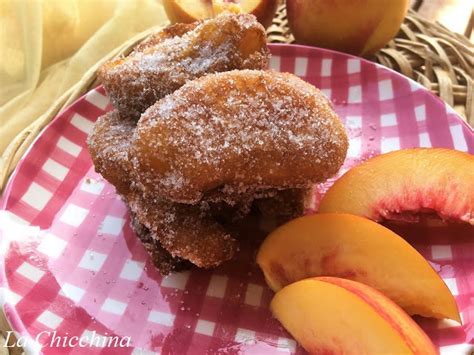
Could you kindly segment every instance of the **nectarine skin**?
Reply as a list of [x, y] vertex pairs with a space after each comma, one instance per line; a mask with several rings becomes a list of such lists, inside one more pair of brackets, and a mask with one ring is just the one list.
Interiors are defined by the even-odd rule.
[[319, 212], [338, 212], [354, 214], [366, 217], [376, 221], [401, 219], [406, 220], [403, 216], [403, 212], [410, 212], [411, 216], [418, 212], [436, 212], [442, 219], [463, 221], [474, 225], [474, 155], [450, 149], [440, 148], [415, 148], [391, 152], [374, 157], [346, 172], [327, 192], [320, 203]]
[[366, 218], [347, 214], [328, 213], [300, 217], [276, 229], [264, 241], [257, 255], [257, 263], [263, 271], [268, 284], [275, 292], [293, 282], [314, 276], [335, 276], [360, 282], [375, 288], [386, 295], [410, 314], [416, 314], [440, 319], [449, 318], [461, 322], [456, 303], [448, 288], [426, 260], [406, 241], [390, 230]]
[[302, 346], [311, 354], [434, 354], [438, 353], [429, 338], [421, 329], [404, 311], [382, 294], [366, 285], [356, 282], [342, 279], [325, 277], [307, 279], [290, 284], [276, 294], [271, 303], [271, 309], [274, 315]]
[[357, 55], [368, 56], [374, 53], [396, 35], [408, 8], [409, 0], [392, 0], [388, 1], [374, 0], [287, 0], [286, 3], [289, 26], [295, 38], [297, 43], [312, 45], [341, 51]]
[[243, 13], [250, 13], [256, 16], [258, 21], [266, 28], [267, 28], [271, 25], [277, 9], [279, 1], [277, 0], [246, 0], [244, 1], [240, 1], [240, 5]]

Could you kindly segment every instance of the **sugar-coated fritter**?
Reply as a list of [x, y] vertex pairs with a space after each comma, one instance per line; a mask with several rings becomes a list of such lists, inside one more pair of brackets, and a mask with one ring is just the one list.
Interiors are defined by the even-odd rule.
[[162, 275], [167, 275], [173, 272], [189, 269], [193, 264], [188, 261], [177, 257], [173, 257], [168, 251], [163, 248], [158, 239], [153, 233], [138, 221], [134, 214], [131, 211], [131, 227], [144, 246], [149, 255], [152, 262]]
[[88, 148], [96, 171], [114, 186], [119, 194], [123, 195], [128, 193], [130, 189], [132, 167], [130, 153], [130, 144], [136, 125], [135, 121], [121, 116], [118, 111], [114, 110], [99, 117], [95, 124], [92, 132], [88, 138]]
[[147, 228], [161, 244], [172, 256], [187, 260], [201, 268], [210, 268], [218, 266], [223, 262], [232, 258], [238, 249], [238, 243], [215, 219], [198, 206], [179, 204], [157, 199], [144, 199], [140, 193], [132, 193], [127, 196], [127, 201], [137, 220]]
[[311, 195], [312, 191], [311, 189], [289, 189], [280, 191], [278, 193], [271, 197], [255, 200], [254, 204], [262, 215], [279, 219], [279, 222], [285, 222], [304, 215], [307, 210], [310, 206]]
[[[117, 111], [111, 111], [98, 118], [94, 126], [93, 131], [88, 139], [88, 146], [95, 169], [100, 174], [115, 187], [117, 191], [124, 199], [127, 203], [125, 196], [131, 193], [131, 172], [132, 168], [129, 155], [130, 141], [137, 123], [133, 120], [121, 117]], [[189, 262], [173, 256], [162, 247], [158, 239], [144, 226], [138, 222], [133, 212], [131, 226], [149, 254], [154, 265], [163, 275], [186, 268]]]
[[177, 23], [166, 27], [159, 31], [152, 34], [133, 48], [131, 55], [134, 55], [140, 52], [145, 52], [150, 48], [154, 48], [159, 44], [164, 41], [176, 37], [181, 37], [186, 33], [194, 29], [199, 23], [198, 21], [190, 23]]
[[202, 76], [209, 73], [226, 71], [236, 69], [265, 69], [268, 65], [269, 53], [266, 43], [265, 31], [253, 15], [245, 14], [234, 15], [225, 14], [218, 17], [187, 25], [175, 25], [159, 33], [140, 45], [127, 57], [113, 60], [108, 62], [101, 67], [98, 74], [115, 108], [124, 116], [138, 119], [140, 114], [159, 99], [179, 88], [188, 81]]
[[130, 142], [135, 126], [135, 122], [121, 118], [117, 111], [112, 111], [100, 117], [96, 123], [88, 141], [90, 153], [96, 170], [106, 179], [113, 184], [128, 206], [132, 215], [132, 227], [148, 252], [155, 266], [164, 274], [188, 268], [191, 263], [204, 268], [214, 267], [231, 258], [238, 249], [237, 243], [226, 230], [225, 224], [242, 217], [249, 213], [253, 202], [258, 198], [261, 204], [268, 206], [265, 214], [275, 216], [286, 215], [289, 206], [297, 207], [294, 202], [295, 196], [299, 196], [296, 191], [262, 191], [255, 195], [242, 196], [242, 200], [232, 205], [222, 202], [203, 201], [197, 205], [188, 205], [169, 202], [158, 197], [145, 199], [139, 190], [134, 187], [134, 176], [130, 161]]
[[141, 239], [159, 269], [165, 271], [181, 265], [183, 259], [187, 260], [200, 267], [207, 268], [216, 266], [231, 258], [238, 248], [237, 243], [214, 218], [211, 213], [213, 209], [207, 204], [201, 206], [183, 205], [167, 201], [156, 196], [152, 198], [144, 198], [140, 192], [134, 186], [134, 175], [130, 160], [130, 142], [136, 124], [131, 120], [122, 118], [116, 110], [99, 117], [88, 140], [89, 149], [96, 171], [116, 187], [118, 193], [122, 195], [132, 212], [135, 220], [145, 227], [149, 233], [145, 233], [143, 229], [139, 229]]
[[166, 274], [196, 265], [205, 268], [214, 267], [233, 257], [238, 249], [238, 243], [231, 234], [233, 222], [256, 209], [265, 215], [286, 219], [301, 215], [305, 210], [309, 184], [323, 180], [334, 174], [342, 163], [347, 149], [347, 137], [328, 101], [315, 88], [292, 75], [260, 71], [268, 67], [269, 52], [266, 46], [265, 31], [252, 15], [227, 15], [190, 24], [176, 24], [156, 33], [134, 48], [129, 56], [107, 62], [99, 71], [99, 76], [116, 110], [99, 118], [88, 141], [90, 153], [97, 172], [114, 185], [128, 207], [132, 217], [131, 225], [160, 272]]
[[238, 70], [208, 75], [188, 83], [173, 93], [160, 100], [142, 115], [135, 131], [132, 146], [132, 158], [138, 185], [146, 195], [158, 195], [166, 199], [181, 203], [195, 204], [207, 196], [233, 196], [273, 189], [280, 190], [306, 187], [313, 183], [323, 181], [337, 172], [344, 160], [348, 145], [348, 140], [342, 124], [327, 98], [313, 86], [291, 74], [253, 70]]

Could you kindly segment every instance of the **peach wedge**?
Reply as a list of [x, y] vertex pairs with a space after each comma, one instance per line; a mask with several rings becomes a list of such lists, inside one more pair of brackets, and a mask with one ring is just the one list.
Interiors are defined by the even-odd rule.
[[368, 286], [354, 281], [328, 277], [301, 280], [285, 287], [276, 294], [271, 303], [271, 309], [273, 314], [300, 344], [311, 354], [438, 354], [433, 344], [424, 332], [405, 312], [389, 299], [382, 294]]
[[441, 148], [416, 148], [402, 150], [380, 155], [368, 160], [360, 165], [353, 168], [336, 181], [323, 198], [319, 208], [319, 212], [342, 212], [360, 215], [378, 221], [386, 219], [391, 220], [401, 219], [410, 221], [417, 212], [436, 212], [441, 218], [451, 220], [458, 220], [474, 224], [474, 156], [463, 152]]
[[242, 0], [238, 1], [218, 0], [163, 0], [163, 5], [169, 20], [173, 23], [183, 22], [188, 23], [207, 18], [215, 17], [224, 12], [243, 13], [253, 14], [257, 19], [265, 28], [270, 26], [277, 9], [279, 2], [278, 0]]
[[266, 281], [272, 290], [277, 291], [290, 283], [310, 277], [327, 276], [341, 277], [367, 284], [383, 293], [410, 314], [414, 314], [441, 319], [448, 318], [461, 322], [456, 303], [447, 286], [424, 258], [405, 240], [387, 228], [363, 217], [346, 214], [327, 213], [302, 217], [294, 220], [276, 229], [264, 241], [257, 254], [257, 263], [263, 271]]

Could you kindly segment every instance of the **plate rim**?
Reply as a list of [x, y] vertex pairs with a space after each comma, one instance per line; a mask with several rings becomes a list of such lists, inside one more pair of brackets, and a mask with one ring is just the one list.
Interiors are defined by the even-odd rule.
[[[9, 283], [6, 275], [5, 258], [9, 243], [1, 232], [0, 235], [0, 312], [3, 312], [4, 317], [14, 332], [28, 339], [23, 349], [28, 354], [40, 354], [41, 350], [36, 347], [36, 343], [24, 326], [22, 319], [15, 307], [7, 302], [9, 291], [10, 293]], [[474, 138], [474, 128], [468, 123], [456, 112], [452, 106], [448, 104], [424, 86], [412, 79], [390, 68], [386, 67], [381, 64], [371, 61], [365, 58], [334, 50], [312, 46], [296, 44], [276, 43], [268, 43], [270, 51], [274, 48], [282, 49], [287, 48], [297, 48], [306, 50], [310, 52], [316, 52], [320, 54], [329, 53], [333, 55], [359, 60], [365, 64], [372, 65], [389, 72], [396, 76], [408, 81], [419, 89], [423, 91], [440, 103], [446, 106], [460, 123], [467, 128], [472, 138]], [[17, 165], [8, 179], [0, 199], [0, 219], [5, 218], [6, 214], [10, 213], [6, 208], [13, 186], [16, 176], [18, 172], [27, 159], [32, 149], [38, 141], [53, 124], [64, 117], [66, 113], [83, 100], [90, 92], [96, 92], [103, 87], [99, 85], [85, 92], [70, 104], [59, 112], [50, 122], [44, 126], [21, 157]], [[12, 324], [21, 324], [22, 329], [13, 329]], [[4, 309], [7, 304], [11, 308], [7, 313]], [[30, 223], [28, 226], [33, 227]]]
[[[431, 91], [413, 79], [406, 76], [398, 72], [379, 63], [374, 62], [366, 58], [347, 53], [321, 47], [290, 43], [267, 43], [271, 53], [271, 48], [280, 48], [291, 47], [303, 49], [311, 51], [324, 52], [359, 60], [364, 63], [375, 66], [383, 70], [387, 70], [396, 76], [408, 81], [419, 89], [424, 91], [430, 95], [440, 103], [448, 107], [464, 127], [467, 128], [474, 137], [474, 128], [466, 121], [461, 117], [459, 113], [455, 111], [453, 107], [447, 103]], [[85, 92], [57, 114], [54, 118], [43, 127], [27, 149], [22, 155], [15, 168], [8, 179], [4, 189], [0, 197], [0, 210], [4, 210], [9, 196], [11, 192], [12, 184], [13, 180], [26, 157], [38, 140], [52, 124], [62, 116], [80, 101], [88, 94], [98, 89], [103, 88], [101, 84]]]

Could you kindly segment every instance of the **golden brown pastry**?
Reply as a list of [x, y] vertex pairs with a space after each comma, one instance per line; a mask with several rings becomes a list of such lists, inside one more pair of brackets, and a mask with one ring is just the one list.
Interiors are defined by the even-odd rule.
[[214, 218], [211, 213], [212, 209], [207, 203], [202, 206], [183, 205], [167, 201], [157, 196], [146, 198], [134, 187], [133, 181], [134, 177], [130, 160], [130, 142], [136, 124], [131, 120], [122, 118], [116, 110], [99, 117], [88, 140], [89, 149], [96, 171], [116, 187], [118, 193], [122, 196], [132, 212], [136, 221], [146, 228], [139, 229], [141, 238], [157, 266], [161, 271], [170, 270], [179, 266], [183, 259], [188, 260], [197, 266], [205, 268], [214, 267], [231, 258], [238, 248], [237, 243]]
[[133, 168], [129, 152], [131, 140], [137, 123], [133, 120], [121, 117], [118, 111], [114, 110], [99, 117], [95, 124], [92, 132], [88, 138], [88, 148], [96, 171], [114, 186], [119, 194], [124, 195], [129, 194], [131, 179], [131, 172]]
[[128, 205], [135, 215], [138, 221], [146, 227], [160, 243], [172, 256], [187, 260], [200, 268], [210, 268], [218, 266], [223, 262], [232, 258], [238, 249], [237, 241], [210, 215], [208, 211], [204, 211], [197, 205], [188, 205], [173, 203], [159, 198], [153, 199], [146, 199], [139, 193], [132, 193], [127, 196]]
[[158, 195], [165, 199], [181, 203], [194, 204], [209, 196], [231, 196], [251, 194], [273, 189], [279, 190], [308, 187], [310, 184], [323, 181], [336, 173], [344, 161], [348, 145], [348, 140], [342, 124], [326, 97], [313, 86], [291, 74], [270, 71], [241, 70], [208, 75], [188, 83], [152, 106], [141, 117], [134, 135], [131, 153], [138, 185], [144, 193], [151, 196]]
[[266, 43], [265, 31], [253, 15], [243, 14], [235, 15], [225, 14], [216, 18], [189, 25], [175, 25], [157, 34], [139, 46], [127, 57], [113, 60], [108, 62], [101, 67], [98, 74], [112, 103], [122, 116], [138, 119], [141, 113], [158, 100], [177, 89], [187, 82], [209, 73], [226, 71], [234, 69], [264, 69], [268, 67], [269, 52]]
[[152, 34], [140, 43], [134, 47], [130, 55], [134, 55], [140, 52], [146, 52], [150, 47], [152, 51], [155, 46], [168, 39], [171, 39], [175, 37], [182, 37], [186, 33], [190, 31], [195, 29], [200, 23], [196, 21], [191, 23], [178, 23], [168, 26], [157, 32]]
[[[267, 69], [269, 56], [263, 29], [251, 15], [224, 15], [217, 18], [191, 24], [177, 24], [155, 34], [137, 46], [128, 57], [109, 62], [102, 67], [99, 74], [116, 110], [99, 118], [88, 141], [90, 153], [97, 171], [113, 184], [131, 211], [133, 228], [158, 269], [164, 274], [194, 265], [205, 268], [214, 267], [233, 257], [238, 249], [237, 241], [230, 233], [234, 221], [247, 215], [255, 207], [265, 215], [290, 218], [303, 214], [306, 205], [307, 187], [334, 174], [342, 163], [347, 149], [347, 139], [342, 126], [327, 100], [315, 88], [292, 75], [256, 70], [243, 70], [218, 73], [234, 69]], [[151, 106], [137, 122], [141, 113]]]
[[304, 215], [310, 206], [310, 204], [312, 189], [290, 189], [278, 191], [278, 193], [271, 197], [255, 200], [254, 203], [260, 213], [264, 216], [277, 218], [279, 223], [283, 223], [290, 220]]
[[139, 190], [134, 187], [134, 175], [130, 160], [130, 142], [136, 126], [135, 121], [122, 118], [116, 110], [99, 117], [88, 140], [89, 149], [96, 171], [116, 187], [131, 211], [132, 219], [131, 225], [150, 256], [154, 264], [163, 275], [189, 267], [191, 263], [204, 268], [214, 267], [231, 258], [238, 249], [237, 241], [227, 232], [226, 225], [247, 215], [250, 211], [254, 201], [260, 201], [259, 207], [266, 215], [287, 217], [290, 212], [292, 216], [304, 212], [298, 207], [303, 205], [302, 192], [296, 191], [261, 191], [255, 195], [249, 194], [241, 196], [241, 200], [231, 204], [219, 199], [214, 203], [211, 198], [196, 205], [179, 204], [164, 200], [157, 196], [145, 199]]
[[163, 248], [157, 237], [152, 232], [139, 222], [133, 212], [130, 211], [131, 217], [131, 227], [142, 243], [145, 249], [149, 255], [152, 262], [162, 275], [167, 275], [173, 272], [181, 271], [190, 268], [193, 264], [186, 260], [177, 257], [173, 257], [167, 250]]

